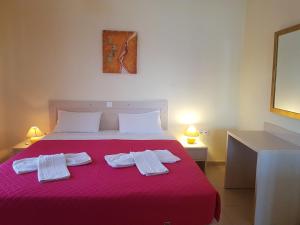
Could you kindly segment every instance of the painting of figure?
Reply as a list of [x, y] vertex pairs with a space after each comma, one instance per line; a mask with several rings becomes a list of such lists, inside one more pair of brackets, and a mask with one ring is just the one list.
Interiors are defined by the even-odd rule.
[[104, 30], [103, 33], [103, 73], [122, 74], [137, 74], [137, 33], [132, 31], [116, 31]]

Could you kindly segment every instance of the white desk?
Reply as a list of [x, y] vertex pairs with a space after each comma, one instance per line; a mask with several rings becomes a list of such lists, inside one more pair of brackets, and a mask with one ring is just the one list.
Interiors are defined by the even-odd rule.
[[300, 149], [300, 147], [279, 138], [265, 131], [250, 131], [232, 130], [227, 132], [227, 157], [226, 166], [225, 183], [225, 188], [255, 188], [256, 171], [257, 159], [257, 153], [264, 151], [281, 150], [289, 150]]
[[256, 188], [256, 197], [254, 225], [296, 225], [300, 224], [300, 214], [299, 216], [300, 205], [300, 147], [294, 144], [280, 138], [265, 131], [245, 131], [233, 130], [227, 132], [227, 158], [225, 180], [224, 184], [226, 188]]

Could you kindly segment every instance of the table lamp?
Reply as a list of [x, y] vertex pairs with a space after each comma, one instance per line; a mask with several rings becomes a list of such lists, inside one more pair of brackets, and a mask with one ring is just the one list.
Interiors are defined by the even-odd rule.
[[196, 142], [197, 137], [199, 136], [199, 132], [197, 128], [194, 126], [190, 125], [185, 131], [184, 134], [187, 138], [187, 143], [190, 144], [195, 144]]
[[37, 127], [36, 126], [32, 126], [28, 131], [26, 136], [30, 141], [32, 144], [40, 140], [42, 136], [43, 137], [44, 136], [41, 130]]

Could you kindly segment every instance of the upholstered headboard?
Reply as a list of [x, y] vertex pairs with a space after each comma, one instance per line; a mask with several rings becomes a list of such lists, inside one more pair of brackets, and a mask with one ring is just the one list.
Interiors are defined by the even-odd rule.
[[158, 110], [161, 112], [161, 118], [162, 128], [167, 131], [168, 125], [168, 104], [167, 100], [138, 101], [81, 101], [59, 100], [50, 100], [49, 103], [50, 129], [52, 131], [56, 124], [57, 118], [57, 114], [58, 110], [61, 110], [77, 112], [94, 112], [98, 111], [102, 112], [101, 122], [100, 126], [100, 130], [118, 130], [118, 113], [143, 113]]

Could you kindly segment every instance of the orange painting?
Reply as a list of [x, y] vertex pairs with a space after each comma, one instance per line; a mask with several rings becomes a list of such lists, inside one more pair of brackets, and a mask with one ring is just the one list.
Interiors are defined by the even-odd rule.
[[133, 74], [137, 74], [137, 33], [130, 31], [114, 31], [104, 30], [103, 33], [103, 73], [110, 73]]

